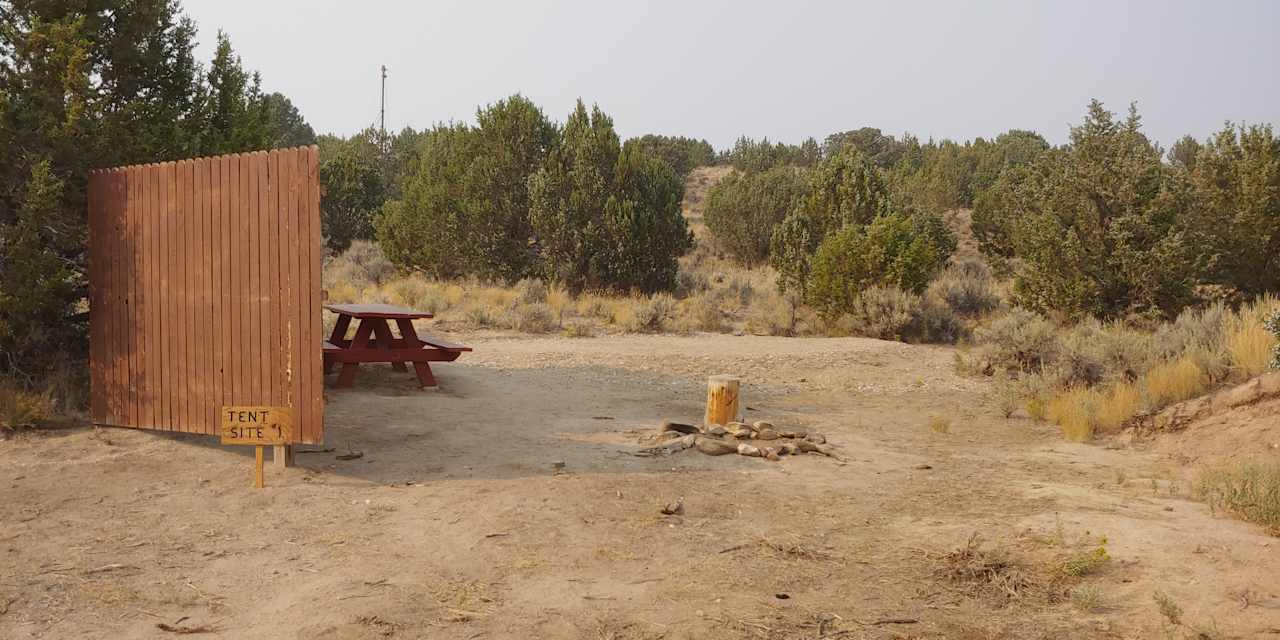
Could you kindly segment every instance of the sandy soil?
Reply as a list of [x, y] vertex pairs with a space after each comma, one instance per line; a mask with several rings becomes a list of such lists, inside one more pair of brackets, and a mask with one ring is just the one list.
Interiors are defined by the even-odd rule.
[[[985, 382], [954, 375], [951, 349], [855, 339], [799, 339], [714, 335], [572, 339], [471, 335], [475, 353], [437, 369], [441, 390], [416, 391], [408, 375], [377, 367], [364, 371], [355, 389], [329, 391], [327, 452], [299, 453], [296, 468], [269, 473], [267, 490], [252, 490], [250, 449], [223, 448], [208, 440], [125, 430], [70, 429], [0, 442], [0, 638], [172, 638], [157, 624], [212, 628], [211, 638], [1053, 638], [1277, 637], [1280, 629], [1280, 541], [1247, 523], [1218, 517], [1187, 497], [1188, 470], [1155, 450], [1064, 443], [1049, 426], [1001, 418], [984, 402]], [[776, 461], [686, 452], [663, 458], [637, 457], [638, 440], [664, 418], [698, 419], [708, 374], [742, 375], [748, 417], [826, 433], [848, 463], [812, 455]], [[983, 550], [1008, 561], [990, 565], [992, 580], [956, 578], [955, 550], [977, 533]], [[1065, 575], [1063, 562], [1102, 546], [1111, 559], [1081, 578]], [[1180, 627], [1161, 616], [1153, 598], [1158, 590], [1181, 607]], [[664, 517], [660, 507], [682, 495], [686, 513]], [[337, 460], [347, 450], [364, 452], [358, 460]]]

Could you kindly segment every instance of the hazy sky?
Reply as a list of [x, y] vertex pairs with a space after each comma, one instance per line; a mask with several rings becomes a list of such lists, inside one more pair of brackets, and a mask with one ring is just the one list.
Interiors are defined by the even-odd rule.
[[1038, 130], [1053, 142], [1065, 141], [1068, 125], [1079, 121], [1090, 98], [1097, 97], [1117, 112], [1137, 100], [1148, 134], [1167, 145], [1186, 132], [1202, 138], [1228, 120], [1280, 124], [1280, 1], [1160, 2], [1054, 2], [1031, 0], [1003, 2], [742, 2], [687, 0], [677, 2], [479, 1], [393, 2], [334, 0], [183, 0], [185, 10], [200, 26], [198, 55], [208, 63], [217, 29], [225, 30], [247, 66], [262, 73], [266, 90], [286, 93], [318, 132], [351, 133], [377, 121], [379, 65], [388, 65], [387, 126], [424, 128], [438, 121], [473, 120], [475, 107], [521, 91], [561, 122], [578, 96], [611, 114], [621, 136], [656, 133], [702, 137], [721, 149], [743, 134], [792, 142], [867, 125], [890, 133], [966, 139], [1018, 128]]

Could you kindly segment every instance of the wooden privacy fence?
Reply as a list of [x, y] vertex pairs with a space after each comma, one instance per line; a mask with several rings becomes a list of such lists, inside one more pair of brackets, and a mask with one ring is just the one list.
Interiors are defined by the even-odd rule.
[[88, 191], [91, 413], [96, 424], [214, 435], [219, 432], [219, 409], [225, 405], [292, 406], [295, 419], [293, 442], [323, 442], [323, 403], [318, 153], [315, 146], [101, 170], [91, 173]]

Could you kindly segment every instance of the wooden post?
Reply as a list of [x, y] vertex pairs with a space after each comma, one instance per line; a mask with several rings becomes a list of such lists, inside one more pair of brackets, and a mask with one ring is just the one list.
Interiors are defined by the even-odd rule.
[[265, 447], [262, 444], [255, 446], [255, 486], [260, 489], [265, 487], [264, 466]]
[[739, 415], [739, 403], [740, 381], [737, 377], [725, 375], [717, 375], [709, 378], [704, 424], [709, 426], [715, 424], [724, 425], [737, 420]]
[[283, 445], [273, 445], [273, 459], [274, 465], [278, 470], [282, 470], [287, 467], [294, 466], [293, 451], [292, 445], [285, 444]]

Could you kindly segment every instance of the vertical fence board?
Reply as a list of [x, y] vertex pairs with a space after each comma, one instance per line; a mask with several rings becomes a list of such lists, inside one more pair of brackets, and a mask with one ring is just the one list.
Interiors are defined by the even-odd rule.
[[[302, 149], [308, 160], [307, 188], [308, 198], [307, 219], [311, 221], [310, 232], [304, 243], [307, 247], [310, 261], [308, 265], [310, 297], [310, 304], [305, 309], [305, 319], [311, 324], [311, 341], [306, 345], [316, 345], [322, 342], [321, 260], [320, 256], [321, 232], [319, 221], [320, 196], [318, 147], [313, 146]], [[323, 393], [322, 352], [312, 347], [302, 352], [311, 373], [310, 382], [307, 388], [310, 398], [312, 419], [307, 425], [312, 438], [318, 438], [322, 432], [323, 416]]]
[[222, 359], [221, 290], [221, 270], [222, 266], [221, 249], [221, 164], [219, 158], [212, 158], [208, 160], [209, 200], [209, 287], [210, 303], [209, 324], [211, 356], [209, 375], [211, 376], [211, 399], [215, 412], [222, 403], [223, 365]]
[[191, 419], [187, 404], [191, 398], [191, 374], [188, 363], [191, 352], [188, 335], [191, 330], [191, 320], [186, 313], [192, 285], [187, 281], [187, 257], [192, 250], [188, 246], [187, 221], [191, 215], [191, 201], [187, 196], [192, 189], [187, 177], [188, 160], [179, 160], [174, 166], [174, 275], [179, 284], [174, 289], [175, 297], [173, 310], [174, 318], [174, 337], [177, 342], [174, 352], [177, 357], [175, 364], [175, 378], [171, 383], [177, 388], [178, 411], [173, 424], [180, 431], [187, 431], [187, 425]]
[[295, 442], [323, 443], [318, 150], [311, 147], [91, 171], [87, 189], [89, 337], [91, 397], [90, 412], [95, 423], [214, 435], [218, 428], [218, 408], [224, 404], [293, 406], [295, 413]]
[[151, 308], [154, 304], [152, 279], [153, 275], [152, 261], [153, 249], [151, 190], [148, 178], [151, 172], [147, 165], [135, 166], [134, 179], [138, 186], [137, 202], [139, 221], [139, 308], [140, 326], [139, 337], [141, 366], [143, 374], [140, 383], [139, 397], [141, 409], [139, 417], [139, 424], [152, 427], [156, 424], [153, 403], [155, 380], [155, 371], [153, 367], [153, 357], [154, 347], [149, 340], [155, 331]]
[[115, 201], [114, 172], [109, 170], [104, 174], [103, 185], [103, 193], [106, 217], [106, 248], [107, 288], [107, 302], [110, 312], [105, 320], [107, 324], [105, 333], [110, 356], [107, 361], [107, 414], [113, 423], [119, 424], [119, 344], [118, 340], [119, 318], [119, 272], [118, 267], [119, 249], [117, 245], [118, 237], [117, 206]]
[[154, 381], [151, 386], [152, 424], [153, 428], [167, 428], [164, 400], [164, 391], [167, 385], [167, 379], [164, 374], [163, 312], [161, 272], [164, 267], [162, 244], [162, 223], [160, 165], [150, 164], [144, 183], [148, 191], [148, 208], [149, 226], [151, 233], [149, 261], [149, 277], [150, 289], [153, 293], [152, 302], [149, 307], [151, 321], [148, 326], [151, 345], [149, 356]]
[[171, 207], [172, 198], [169, 179], [171, 164], [166, 162], [157, 166], [157, 218], [159, 234], [158, 263], [160, 293], [159, 310], [160, 328], [156, 339], [161, 346], [160, 368], [164, 384], [159, 388], [161, 412], [160, 426], [170, 431], [173, 427], [174, 404], [172, 382], [175, 378], [173, 367], [174, 336], [173, 332], [174, 318], [172, 311], [173, 284], [171, 280], [174, 266], [171, 255], [173, 217]]
[[271, 216], [269, 211], [270, 177], [268, 171], [267, 154], [262, 152], [253, 153], [255, 172], [259, 182], [256, 192], [258, 208], [256, 214], [257, 225], [255, 238], [257, 242], [253, 257], [255, 261], [258, 291], [255, 302], [258, 337], [258, 348], [255, 354], [256, 369], [262, 377], [259, 390], [267, 405], [274, 405], [274, 376], [268, 375], [271, 364], [270, 356], [271, 346], [271, 313], [268, 296], [273, 295], [270, 288], [269, 267], [266, 257], [271, 248], [269, 244], [269, 220]]
[[138, 389], [142, 372], [137, 359], [139, 354], [138, 335], [139, 323], [137, 315], [138, 302], [137, 279], [137, 226], [136, 185], [133, 179], [133, 167], [126, 167], [120, 171], [124, 195], [125, 242], [126, 252], [123, 257], [127, 267], [126, 315], [127, 319], [125, 330], [128, 346], [128, 385], [126, 397], [127, 405], [127, 424], [137, 424], [139, 414]]
[[255, 259], [257, 240], [257, 201], [258, 177], [252, 154], [243, 154], [242, 159], [242, 182], [245, 186], [243, 197], [244, 206], [243, 217], [243, 225], [240, 230], [241, 249], [238, 253], [245, 264], [244, 274], [245, 280], [242, 300], [244, 329], [240, 351], [243, 371], [248, 384], [244, 392], [245, 396], [256, 395], [261, 388], [260, 370], [254, 364], [254, 355], [259, 349], [258, 325], [256, 300], [259, 294], [257, 276], [258, 266]]
[[208, 333], [208, 255], [208, 199], [207, 162], [201, 158], [192, 162], [193, 181], [194, 234], [195, 241], [191, 254], [194, 275], [192, 285], [194, 296], [192, 330], [195, 345], [192, 376], [194, 405], [197, 417], [192, 422], [195, 432], [207, 433], [205, 427], [211, 420], [209, 387], [207, 375], [210, 343]]
[[113, 360], [115, 373], [114, 418], [117, 424], [127, 424], [128, 414], [126, 396], [129, 374], [127, 323], [128, 319], [127, 245], [126, 240], [127, 226], [122, 177], [124, 172], [120, 169], [113, 169], [110, 173], [110, 185], [112, 206], [111, 214], [114, 221], [113, 254], [112, 258], [114, 299], [115, 306], [113, 335], [115, 342], [116, 356]]
[[[265, 217], [268, 227], [266, 245], [269, 249], [264, 252], [265, 269], [268, 276], [268, 290], [271, 296], [268, 300], [269, 338], [267, 345], [272, 371], [280, 371], [282, 363], [281, 338], [281, 283], [278, 258], [280, 245], [279, 207], [280, 199], [278, 152], [272, 151], [267, 153], [265, 159], [269, 183], [267, 194], [269, 215]], [[282, 392], [284, 380], [272, 375], [271, 405], [282, 406], [286, 404]]]
[[221, 333], [222, 345], [219, 351], [221, 360], [222, 382], [221, 403], [225, 405], [231, 404], [230, 400], [233, 392], [233, 360], [230, 354], [234, 344], [232, 337], [234, 322], [230, 297], [232, 282], [230, 272], [234, 260], [230, 254], [234, 187], [234, 182], [231, 176], [232, 166], [232, 159], [226, 155], [217, 159], [220, 170], [220, 218], [218, 233], [220, 241], [219, 252], [222, 261], [219, 267], [220, 282], [219, 286], [220, 306], [218, 314], [222, 329]]
[[[288, 405], [293, 408], [295, 415], [300, 416], [302, 388], [298, 370], [301, 363], [298, 357], [302, 345], [299, 320], [302, 314], [297, 303], [298, 263], [298, 242], [290, 241], [280, 249], [283, 262], [282, 273], [286, 282], [282, 298], [288, 310], [286, 314], [286, 335], [288, 342], [288, 351], [286, 367], [288, 384]], [[297, 169], [297, 153], [293, 149], [279, 152], [282, 170], [282, 178], [284, 185], [282, 209], [283, 235], [290, 240], [297, 238], [298, 195], [301, 179]], [[297, 428], [305, 433], [305, 425], [297, 424]]]
[[[309, 395], [305, 391], [311, 382], [310, 371], [305, 355], [305, 346], [314, 343], [315, 337], [311, 333], [311, 327], [305, 316], [310, 304], [310, 290], [305, 284], [305, 275], [309, 269], [310, 252], [304, 241], [298, 247], [298, 271], [301, 283], [297, 288], [298, 325], [302, 344], [304, 348], [300, 353], [300, 358], [297, 364], [297, 372], [303, 392], [298, 401], [300, 427], [307, 434], [312, 420]], [[310, 234], [310, 222], [306, 216], [309, 195], [305, 186], [305, 179], [308, 169], [307, 157], [303, 150], [299, 149], [294, 152], [296, 163], [296, 169], [303, 178], [297, 194], [296, 204], [299, 212], [297, 235], [306, 239]]]

